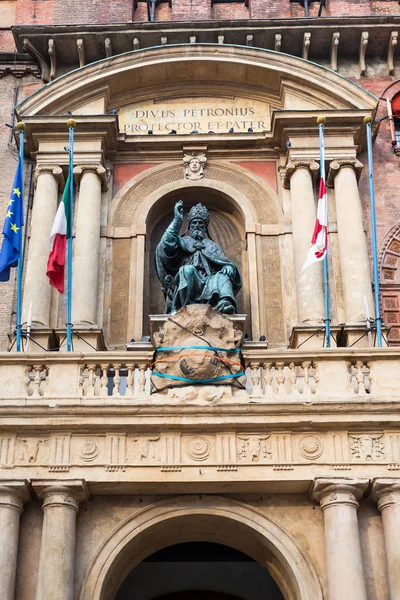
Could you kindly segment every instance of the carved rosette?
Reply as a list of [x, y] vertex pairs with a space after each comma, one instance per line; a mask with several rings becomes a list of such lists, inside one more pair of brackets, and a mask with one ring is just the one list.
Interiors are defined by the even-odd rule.
[[309, 460], [313, 460], [319, 458], [322, 454], [323, 450], [323, 446], [322, 442], [318, 437], [311, 435], [307, 435], [300, 440], [299, 445], [300, 454], [305, 458]]
[[190, 440], [187, 444], [187, 450], [189, 457], [193, 460], [198, 461], [202, 461], [206, 460], [209, 456], [211, 447], [209, 441], [204, 437], [197, 437]]

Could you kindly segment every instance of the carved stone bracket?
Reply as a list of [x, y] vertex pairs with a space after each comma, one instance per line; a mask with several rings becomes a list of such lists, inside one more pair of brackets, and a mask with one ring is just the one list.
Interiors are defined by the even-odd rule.
[[107, 170], [103, 166], [99, 164], [82, 164], [84, 165], [79, 165], [74, 168], [74, 176], [76, 185], [79, 190], [79, 188], [82, 175], [86, 172], [93, 172], [97, 174], [101, 180], [102, 186], [102, 191], [104, 192], [108, 190], [109, 179]]
[[318, 478], [313, 483], [310, 492], [311, 497], [319, 502], [322, 511], [334, 505], [343, 504], [358, 508], [358, 501], [366, 490], [369, 483], [369, 479], [333, 478]]
[[329, 168], [327, 179], [327, 186], [333, 188], [334, 186], [334, 180], [339, 171], [343, 167], [349, 167], [353, 168], [356, 174], [358, 181], [362, 172], [363, 164], [357, 159], [344, 159], [342, 160], [334, 160], [330, 163]]
[[400, 505], [400, 478], [378, 478], [373, 480], [372, 488], [370, 496], [373, 501], [377, 503], [379, 511], [381, 511], [390, 506], [395, 505]]
[[309, 170], [311, 174], [313, 183], [314, 184], [316, 180], [319, 170], [319, 166], [317, 162], [313, 160], [304, 160], [302, 161], [294, 161], [288, 163], [284, 172], [283, 181], [283, 187], [286, 189], [290, 189], [290, 180], [296, 169], [301, 168], [305, 168]]
[[49, 173], [55, 177], [57, 181], [59, 186], [62, 187], [65, 183], [65, 181], [62, 169], [58, 165], [37, 164], [34, 175], [34, 183], [36, 187], [39, 175]]

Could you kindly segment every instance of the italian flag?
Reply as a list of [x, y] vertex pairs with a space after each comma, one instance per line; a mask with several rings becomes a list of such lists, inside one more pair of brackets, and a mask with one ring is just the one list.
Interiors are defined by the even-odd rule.
[[328, 244], [328, 209], [327, 192], [324, 180], [322, 177], [320, 180], [319, 195], [317, 209], [317, 216], [314, 231], [312, 236], [311, 245], [308, 255], [302, 269], [302, 271], [312, 264], [319, 261], [324, 260], [327, 252]]
[[70, 187], [71, 169], [70, 169], [61, 200], [53, 224], [50, 236], [50, 252], [48, 260], [46, 273], [49, 278], [49, 283], [54, 287], [62, 294], [64, 291], [64, 284], [65, 262], [67, 238], [71, 237], [70, 208]]

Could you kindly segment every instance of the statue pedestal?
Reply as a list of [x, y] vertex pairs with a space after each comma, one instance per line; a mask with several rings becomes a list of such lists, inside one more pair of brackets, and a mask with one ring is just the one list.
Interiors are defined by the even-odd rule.
[[208, 304], [191, 304], [170, 315], [150, 315], [151, 340], [157, 352], [157, 359], [152, 370], [152, 383], [156, 391], [166, 394], [170, 400], [185, 402], [197, 400], [210, 404], [221, 402], [231, 398], [235, 387], [242, 391], [245, 387], [245, 375], [239, 357], [239, 350], [243, 342], [246, 315], [223, 315]]
[[[154, 334], [156, 333], [163, 327], [170, 317], [174, 320], [174, 314], [158, 314], [154, 315], [149, 315], [150, 331], [150, 337], [152, 342], [154, 346], [156, 345], [154, 341]], [[240, 330], [244, 337], [247, 314], [234, 314], [232, 315], [221, 315], [226, 318], [231, 322], [235, 329]]]

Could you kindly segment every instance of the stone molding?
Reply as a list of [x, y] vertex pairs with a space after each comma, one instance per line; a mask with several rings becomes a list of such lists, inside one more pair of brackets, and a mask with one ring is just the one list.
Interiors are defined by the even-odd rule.
[[373, 501], [377, 503], [378, 508], [381, 512], [388, 507], [395, 505], [400, 505], [400, 478], [375, 478], [372, 483], [372, 488], [370, 496]]
[[363, 168], [363, 164], [357, 159], [347, 159], [335, 160], [331, 161], [330, 163], [326, 182], [328, 187], [333, 188], [334, 186], [334, 180], [339, 171], [343, 167], [351, 167], [354, 171], [356, 175], [358, 181], [360, 177]]
[[65, 181], [62, 169], [57, 165], [37, 164], [34, 174], [34, 183], [36, 188], [38, 180], [40, 175], [45, 174], [52, 174], [57, 181], [59, 187], [62, 187], [65, 183]]
[[313, 483], [310, 492], [311, 497], [319, 502], [322, 511], [336, 505], [346, 505], [357, 509], [359, 505], [358, 501], [366, 490], [369, 484], [369, 479], [333, 478], [318, 478]]
[[56, 506], [63, 506], [78, 511], [79, 509], [79, 503], [88, 500], [90, 496], [88, 488], [85, 480], [80, 480], [40, 480], [32, 482], [32, 486], [37, 495], [43, 502], [42, 508], [45, 509]]
[[12, 508], [20, 512], [23, 510], [23, 504], [27, 502], [30, 498], [29, 488], [27, 480], [0, 480], [0, 507]]
[[283, 187], [286, 189], [290, 189], [290, 181], [292, 176], [297, 169], [301, 168], [305, 168], [311, 172], [312, 181], [314, 186], [319, 170], [319, 165], [315, 160], [311, 159], [309, 160], [300, 160], [292, 161], [287, 164], [286, 168], [283, 172]]
[[[99, 600], [106, 597], [113, 597], [121, 583], [121, 576], [142, 560], [144, 555], [148, 555], [154, 552], [156, 544], [160, 541], [166, 545], [181, 543], [193, 539], [194, 532], [199, 533], [198, 523], [200, 517], [202, 524], [201, 537], [222, 543], [231, 542], [238, 549], [251, 548], [253, 557], [260, 563], [274, 564], [274, 577], [281, 588], [288, 591], [288, 598], [300, 598], [304, 600], [322, 600], [323, 596], [320, 582], [310, 558], [297, 545], [293, 537], [281, 526], [254, 508], [230, 497], [207, 494], [203, 496], [193, 495], [177, 496], [155, 502], [131, 515], [116, 526], [99, 547], [88, 567], [87, 574], [80, 591], [79, 600]], [[185, 527], [175, 527], [181, 516], [184, 520]], [[225, 528], [221, 535], [220, 528]]]
[[182, 166], [178, 163], [166, 163], [150, 168], [128, 181], [112, 200], [111, 212], [109, 220], [108, 235], [113, 238], [120, 227], [125, 228], [132, 225], [148, 224], [150, 213], [160, 198], [173, 191], [192, 186], [197, 187], [211, 188], [224, 193], [232, 199], [232, 203], [242, 214], [246, 227], [252, 223], [277, 224], [283, 222], [282, 208], [277, 194], [267, 182], [240, 166], [210, 159], [207, 166], [205, 177], [198, 181], [190, 181], [182, 178]]
[[85, 172], [92, 172], [98, 175], [101, 181], [102, 189], [102, 193], [108, 190], [109, 179], [107, 170], [103, 166], [99, 164], [83, 164], [74, 167], [74, 177], [77, 188], [79, 190], [81, 179]]

